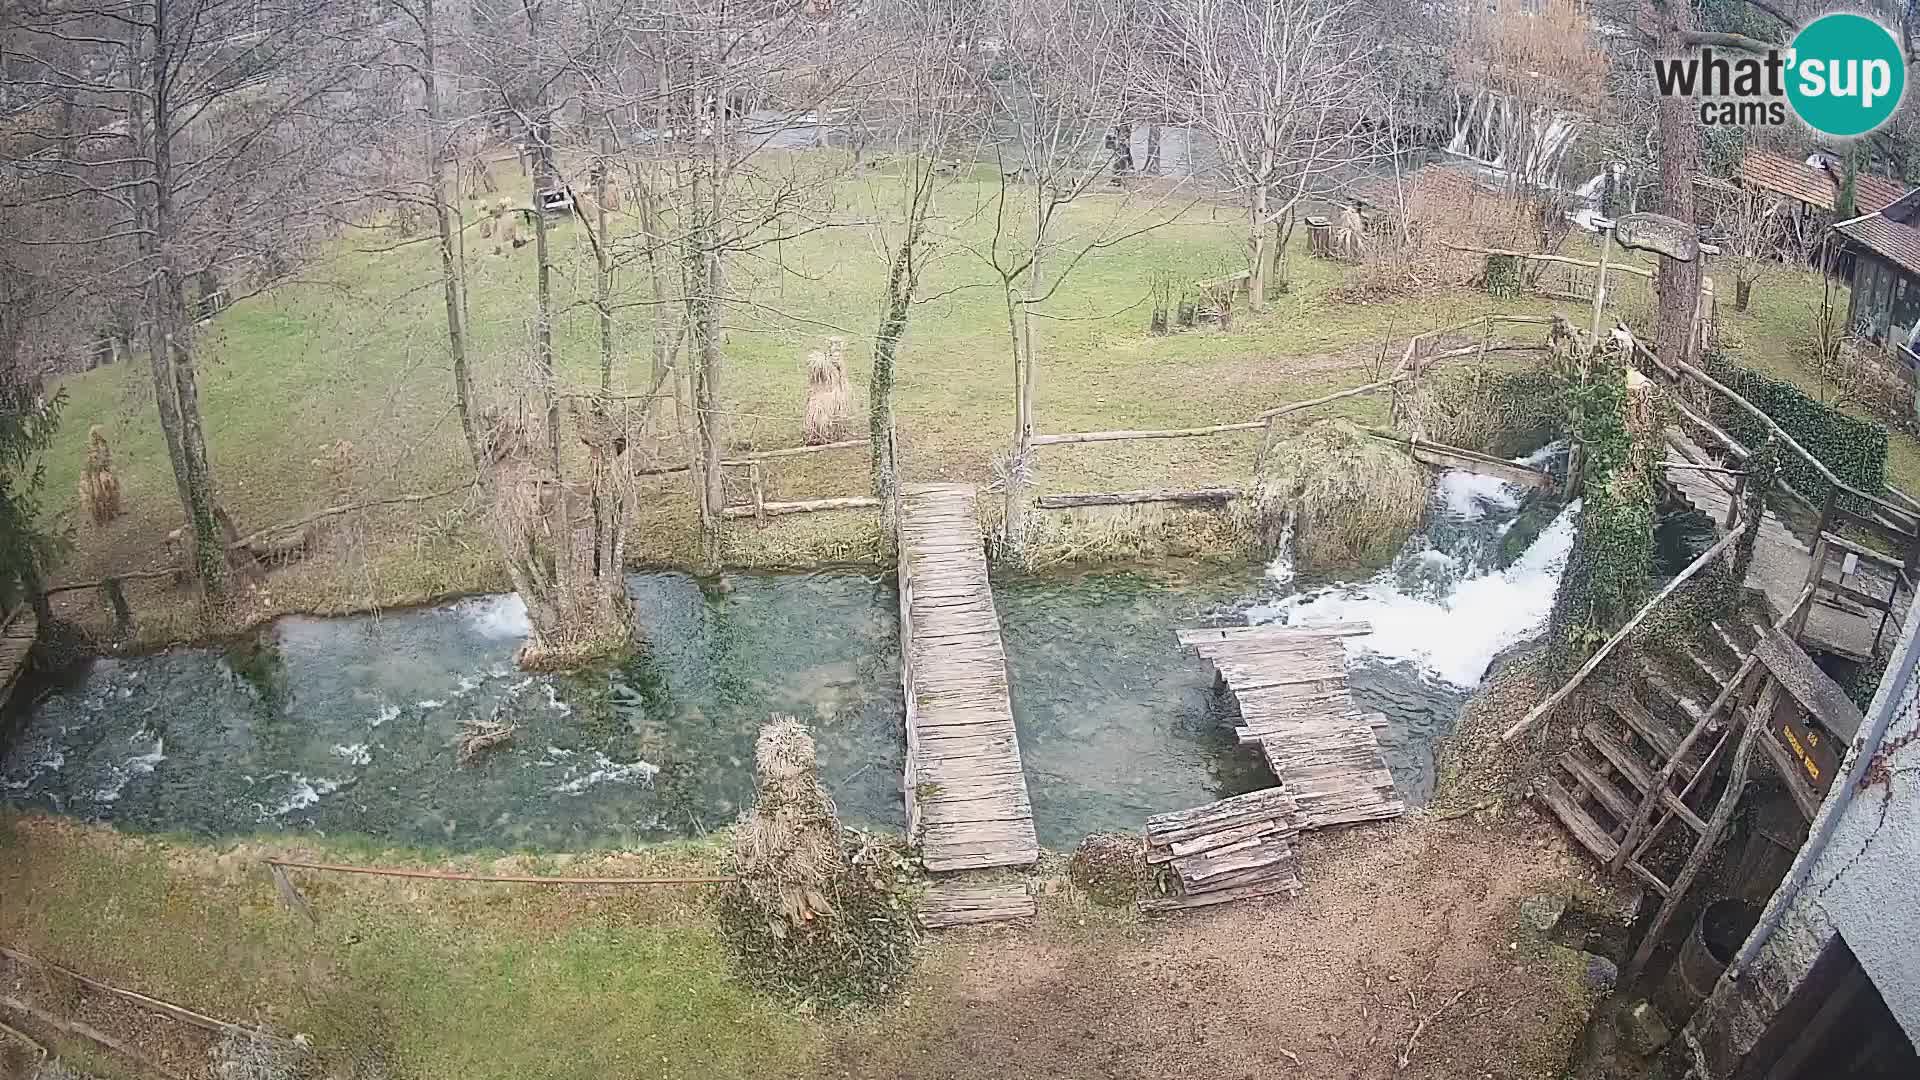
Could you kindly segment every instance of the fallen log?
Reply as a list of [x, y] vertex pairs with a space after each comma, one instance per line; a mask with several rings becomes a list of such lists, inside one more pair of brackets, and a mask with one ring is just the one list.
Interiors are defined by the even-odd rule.
[[1244, 493], [1238, 488], [1218, 487], [1185, 490], [1169, 489], [1150, 489], [1133, 491], [1094, 493], [1068, 493], [1040, 496], [1035, 499], [1035, 507], [1042, 509], [1064, 509], [1077, 507], [1169, 502], [1225, 502], [1239, 497]]
[[856, 496], [785, 502], [768, 502], [755, 506], [735, 506], [723, 508], [721, 517], [731, 519], [748, 518], [836, 510], [877, 508], [881, 505], [879, 499], [871, 496]]

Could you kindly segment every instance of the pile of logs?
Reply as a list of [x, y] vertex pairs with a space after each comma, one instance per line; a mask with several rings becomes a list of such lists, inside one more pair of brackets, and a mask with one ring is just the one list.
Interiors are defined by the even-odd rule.
[[1170, 864], [1179, 889], [1175, 894], [1142, 903], [1141, 910], [1151, 913], [1174, 911], [1283, 892], [1294, 896], [1301, 886], [1291, 842], [1304, 822], [1292, 794], [1282, 786], [1237, 796], [1204, 806], [1151, 817], [1146, 826], [1147, 859], [1150, 864]]

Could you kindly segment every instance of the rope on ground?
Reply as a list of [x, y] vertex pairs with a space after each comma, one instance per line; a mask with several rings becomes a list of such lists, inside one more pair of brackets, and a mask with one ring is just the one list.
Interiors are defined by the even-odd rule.
[[738, 878], [732, 875], [683, 877], [556, 877], [513, 875], [483, 875], [444, 871], [414, 870], [269, 859], [265, 863], [271, 867], [403, 878], [469, 882], [587, 886], [698, 885], [734, 883]]
[[280, 1042], [288, 1041], [261, 1029], [218, 1019], [167, 1001], [97, 980], [65, 967], [1, 945], [0, 955], [19, 964], [41, 967], [61, 974], [88, 988], [112, 995], [216, 1034], [239, 1033], [252, 1038]]

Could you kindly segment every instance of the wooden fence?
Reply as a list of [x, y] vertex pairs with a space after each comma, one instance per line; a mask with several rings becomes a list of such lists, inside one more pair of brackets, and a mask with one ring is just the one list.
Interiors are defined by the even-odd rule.
[[[1410, 339], [1388, 376], [1313, 398], [1269, 408], [1246, 420], [1189, 428], [1098, 431], [1032, 435], [1027, 444], [1034, 447], [1161, 439], [1202, 438], [1247, 431], [1262, 431], [1261, 452], [1271, 443], [1275, 422], [1281, 418], [1346, 399], [1387, 391], [1398, 394], [1411, 391], [1426, 372], [1445, 360], [1471, 355], [1482, 358], [1495, 352], [1545, 352], [1546, 345], [1491, 342], [1487, 336], [1497, 325], [1550, 325], [1549, 316], [1491, 314], [1418, 335]], [[1181, 502], [1200, 503], [1225, 501], [1240, 494], [1237, 489], [1215, 486], [1196, 489], [1160, 488], [1119, 492], [1087, 492], [1039, 496], [1034, 504], [1043, 510], [1080, 506]], [[1422, 441], [1419, 446], [1437, 453], [1492, 463], [1485, 455]], [[1479, 343], [1434, 350], [1440, 340], [1476, 330], [1483, 334]], [[1399, 436], [1377, 430], [1371, 434], [1405, 442]], [[1518, 469], [1510, 463], [1498, 462], [1509, 469]]]
[[[871, 496], [850, 496], [788, 501], [770, 501], [766, 498], [763, 466], [767, 462], [832, 451], [870, 447], [870, 438], [858, 438], [823, 444], [760, 451], [719, 461], [721, 469], [745, 469], [750, 496], [748, 503], [723, 505], [719, 516], [729, 519], [752, 518], [760, 521], [773, 516], [830, 510], [879, 508], [880, 500]], [[634, 475], [638, 477], [664, 476], [688, 472], [694, 468], [691, 463], [636, 469]]]

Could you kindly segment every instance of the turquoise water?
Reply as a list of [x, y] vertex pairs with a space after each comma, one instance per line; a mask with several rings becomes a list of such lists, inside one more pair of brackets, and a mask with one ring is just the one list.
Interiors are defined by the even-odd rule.
[[[523, 675], [511, 660], [526, 631], [524, 609], [513, 596], [480, 597], [430, 608], [334, 619], [286, 617], [228, 649], [190, 648], [94, 662], [43, 694], [0, 756], [0, 800], [139, 830], [181, 831], [212, 837], [279, 831], [345, 834], [459, 849], [575, 849], [699, 835], [732, 822], [751, 798], [753, 736], [770, 714], [793, 713], [814, 728], [824, 780], [846, 821], [888, 829], [904, 826], [899, 786], [904, 748], [896, 592], [890, 576], [839, 570], [808, 574], [737, 574], [707, 581], [676, 573], [634, 574], [629, 587], [649, 644], [621, 667], [561, 677]], [[1422, 803], [1433, 787], [1432, 751], [1494, 655], [1544, 617], [1572, 529], [1563, 513], [1510, 565], [1498, 551], [1522, 500], [1497, 484], [1450, 473], [1436, 490], [1425, 527], [1391, 567], [1365, 582], [1297, 583], [1283, 559], [1262, 570], [1154, 567], [996, 580], [993, 587], [1006, 641], [1016, 721], [1042, 844], [1064, 849], [1092, 830], [1136, 831], [1146, 817], [1272, 784], [1255, 751], [1236, 747], [1209, 668], [1174, 639], [1177, 628], [1315, 617], [1371, 619], [1377, 632], [1349, 640], [1349, 682], [1358, 705], [1389, 716], [1381, 747], [1405, 799]], [[453, 759], [463, 720], [512, 721], [517, 738], [463, 769]]]

